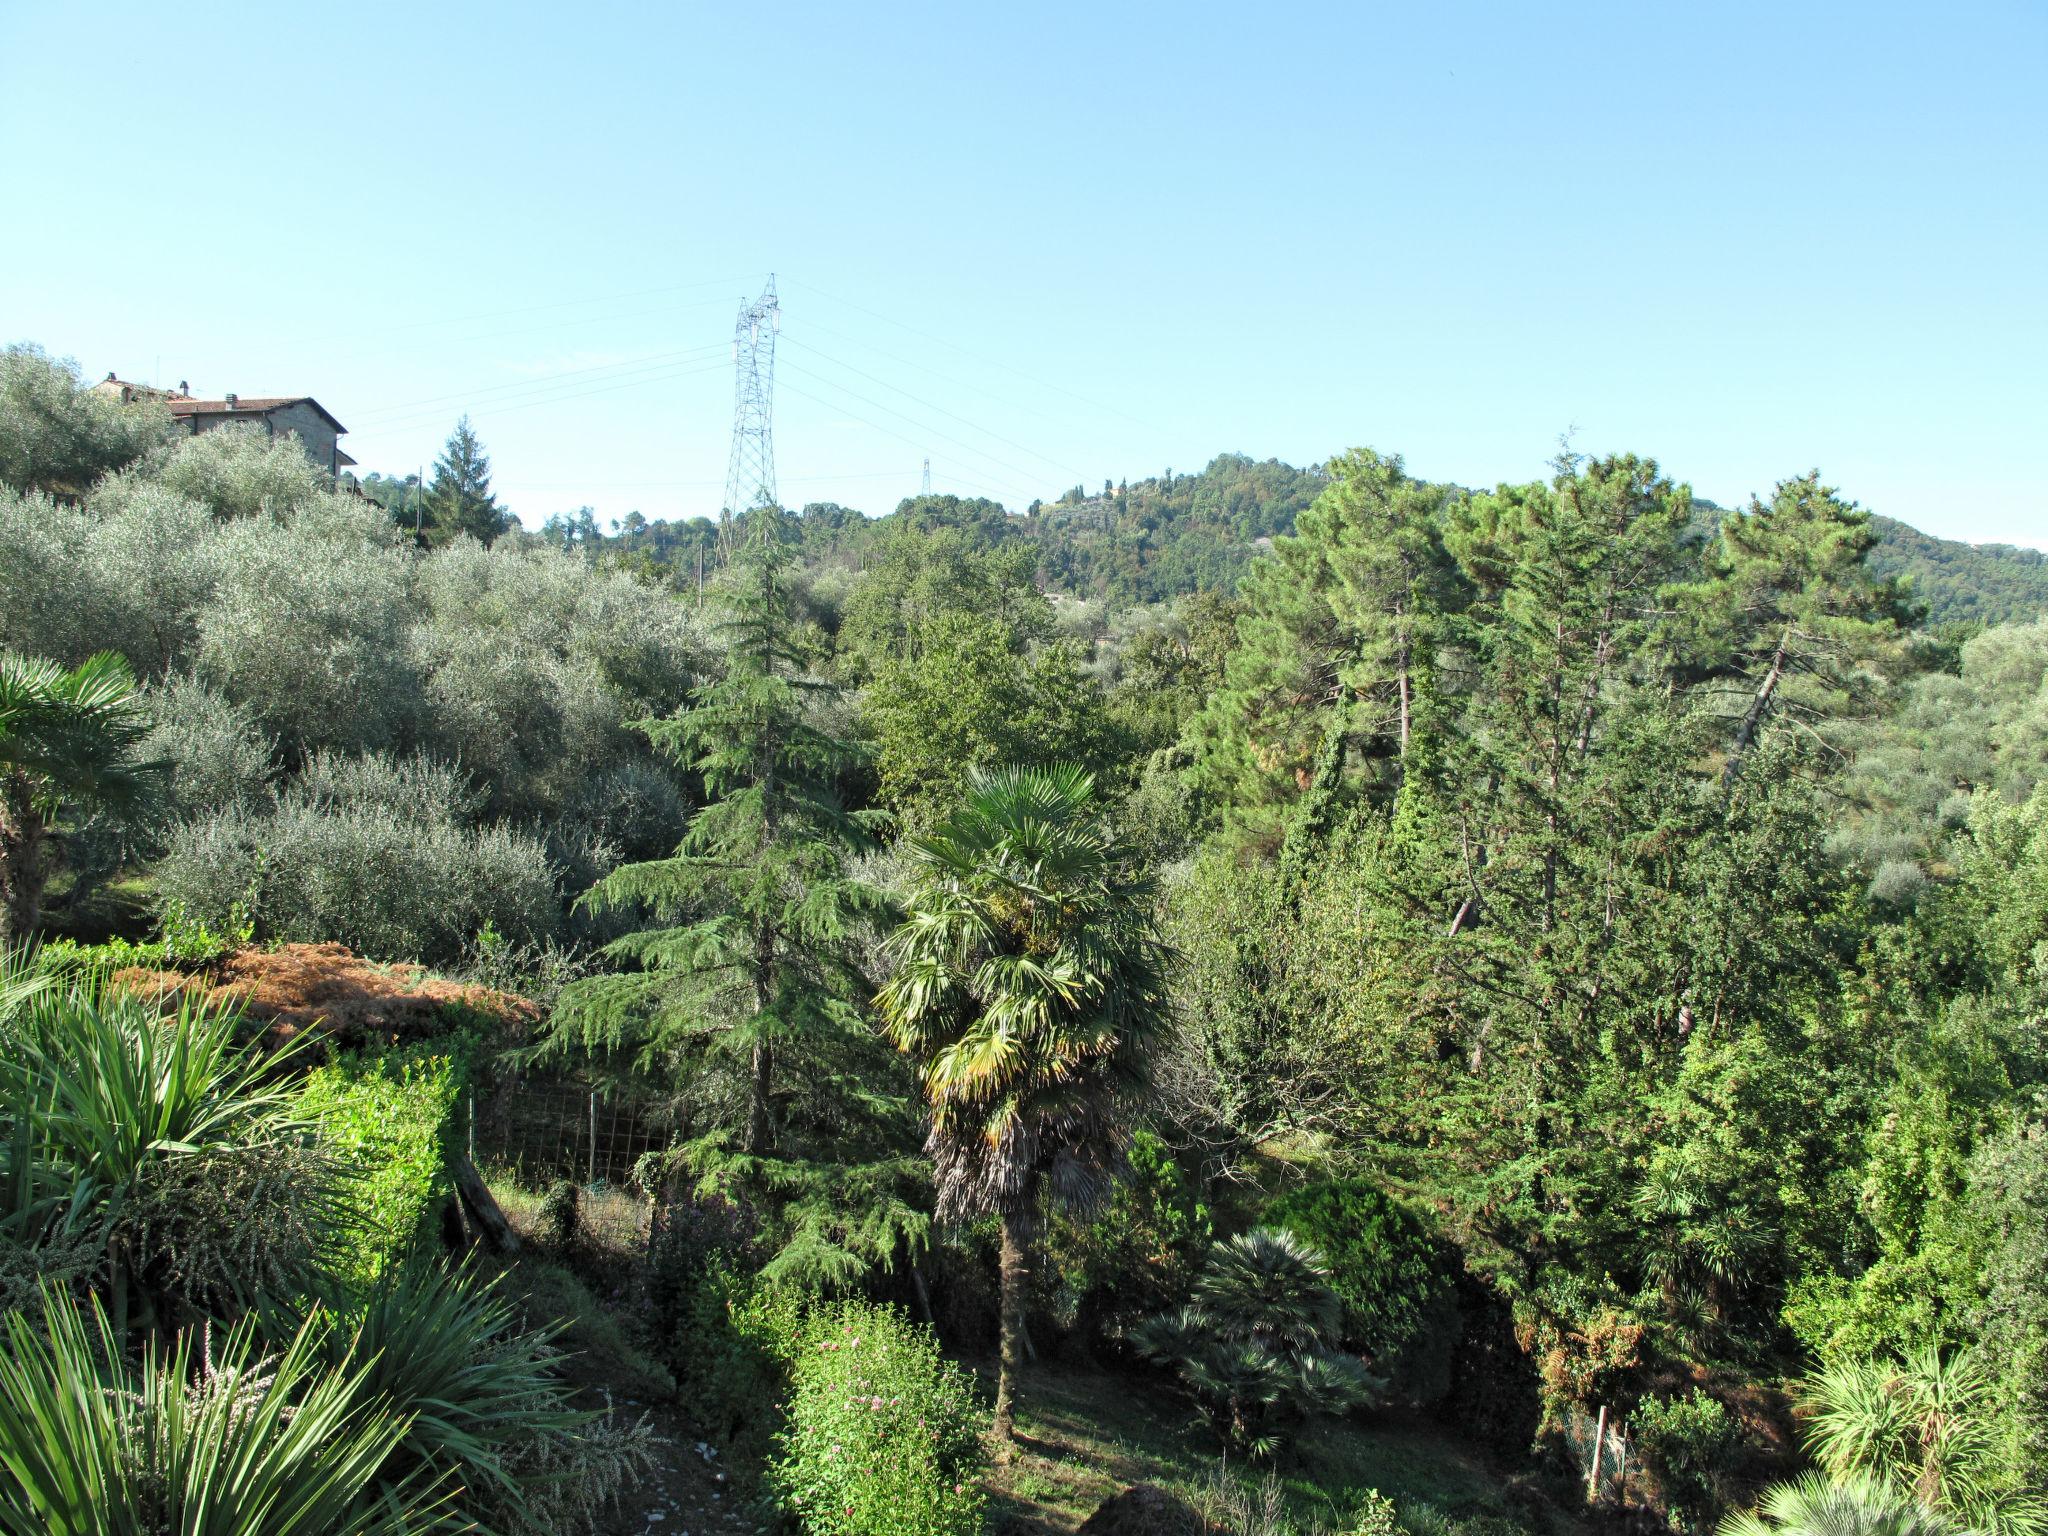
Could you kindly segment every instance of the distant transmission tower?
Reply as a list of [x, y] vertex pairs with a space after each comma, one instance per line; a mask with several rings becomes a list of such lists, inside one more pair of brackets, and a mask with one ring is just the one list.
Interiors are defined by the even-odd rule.
[[772, 273], [759, 299], [741, 306], [735, 328], [736, 394], [731, 454], [720, 523], [721, 554], [730, 557], [732, 518], [759, 507], [777, 505], [772, 433], [774, 351], [780, 320], [779, 302]]
[[927, 496], [931, 494], [931, 460], [927, 456], [923, 461], [921, 485], [921, 494]]

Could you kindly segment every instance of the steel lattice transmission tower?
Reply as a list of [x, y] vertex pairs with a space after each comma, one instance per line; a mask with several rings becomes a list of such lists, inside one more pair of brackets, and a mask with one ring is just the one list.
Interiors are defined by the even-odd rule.
[[772, 273], [758, 300], [742, 304], [736, 323], [734, 343], [736, 386], [732, 446], [720, 524], [721, 547], [729, 555], [731, 518], [761, 506], [777, 505], [772, 433], [773, 380], [775, 340], [780, 324], [779, 302]]

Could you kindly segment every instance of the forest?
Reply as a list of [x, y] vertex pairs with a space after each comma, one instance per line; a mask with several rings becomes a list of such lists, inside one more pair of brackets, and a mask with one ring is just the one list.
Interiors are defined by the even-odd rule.
[[72, 366], [21, 344], [0, 352], [0, 1519], [17, 1532], [680, 1531], [935, 1536], [1087, 1530], [1094, 1536], [2048, 1535], [2048, 568], [2031, 552], [1929, 539], [1800, 466], [1742, 507], [1715, 507], [1652, 457], [1562, 450], [1526, 482], [1474, 488], [1416, 479], [1388, 444], [1305, 469], [1238, 456], [1025, 508], [924, 494], [877, 518], [825, 503], [680, 524], [565, 514], [530, 532], [500, 506], [466, 420], [431, 479], [335, 483], [286, 440], [232, 428], [186, 437], [150, 407], [93, 394]]

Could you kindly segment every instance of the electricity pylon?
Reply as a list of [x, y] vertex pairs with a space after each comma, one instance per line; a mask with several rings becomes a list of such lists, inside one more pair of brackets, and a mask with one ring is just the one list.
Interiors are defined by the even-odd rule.
[[734, 342], [736, 386], [732, 448], [720, 522], [721, 554], [730, 557], [732, 518], [756, 508], [777, 505], [772, 433], [774, 350], [780, 322], [779, 302], [772, 273], [758, 301], [742, 304], [736, 324]]
[[931, 460], [927, 456], [923, 461], [920, 495], [931, 495]]

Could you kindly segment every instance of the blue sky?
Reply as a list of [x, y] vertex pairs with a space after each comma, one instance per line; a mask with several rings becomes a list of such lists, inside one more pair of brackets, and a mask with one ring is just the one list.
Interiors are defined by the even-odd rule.
[[1724, 503], [1815, 465], [1864, 504], [1948, 536], [2048, 544], [2048, 383], [2048, 8], [2041, 5], [802, 5], [183, 6], [0, 2], [0, 340], [31, 339], [99, 374], [191, 381], [197, 393], [314, 393], [352, 429], [344, 443], [366, 467], [401, 473], [431, 459], [457, 414], [471, 412], [508, 501], [531, 522], [587, 502], [604, 517], [715, 512], [729, 449], [733, 312], [774, 270], [785, 307], [776, 436], [785, 502], [832, 499], [879, 513], [913, 490], [927, 454], [936, 486], [1024, 502], [1074, 484], [1196, 468], [1220, 450], [1309, 462], [1356, 443], [1404, 454], [1415, 473], [1473, 484], [1537, 476], [1567, 430], [1582, 450], [1635, 449]]

